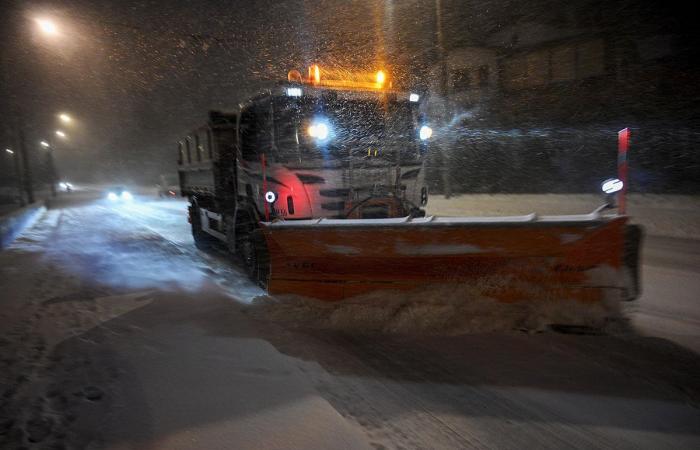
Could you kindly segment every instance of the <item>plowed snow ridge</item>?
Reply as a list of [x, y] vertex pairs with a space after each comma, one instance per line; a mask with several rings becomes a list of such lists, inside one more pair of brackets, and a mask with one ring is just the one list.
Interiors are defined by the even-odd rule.
[[541, 331], [554, 324], [563, 324], [599, 328], [620, 318], [619, 304], [584, 304], [570, 300], [543, 298], [539, 300], [506, 304], [487, 297], [483, 293], [488, 287], [500, 281], [485, 281], [481, 283], [459, 286], [432, 286], [413, 292], [379, 291], [338, 302], [325, 302], [298, 296], [258, 296], [247, 309], [251, 315], [295, 326], [372, 333], [451, 335], [516, 330], [533, 332]]

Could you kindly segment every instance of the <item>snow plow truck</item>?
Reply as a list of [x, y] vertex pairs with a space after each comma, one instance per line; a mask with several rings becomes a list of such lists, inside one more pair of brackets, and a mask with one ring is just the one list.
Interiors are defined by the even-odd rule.
[[635, 299], [639, 291], [638, 263], [641, 231], [613, 209], [603, 207], [589, 214], [560, 216], [466, 217], [426, 217], [424, 208], [429, 199], [424, 164], [433, 132], [421, 111], [421, 95], [396, 89], [386, 72], [356, 73], [326, 70], [314, 65], [305, 73], [290, 70], [287, 81], [246, 101], [232, 112], [210, 112], [208, 122], [177, 143], [181, 194], [189, 199], [189, 219], [196, 244], [204, 247], [218, 240], [242, 259], [252, 278], [272, 294], [293, 294], [325, 300], [339, 300], [379, 290], [411, 290], [432, 285], [473, 283], [481, 279], [499, 280], [488, 294], [499, 301], [514, 302], [537, 298], [569, 299], [582, 302]]

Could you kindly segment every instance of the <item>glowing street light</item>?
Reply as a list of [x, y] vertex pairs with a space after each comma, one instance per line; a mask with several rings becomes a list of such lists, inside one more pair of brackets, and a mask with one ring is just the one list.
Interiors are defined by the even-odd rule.
[[59, 118], [63, 123], [70, 124], [72, 121], [73, 120], [70, 115], [69, 115], [65, 113], [61, 113], [60, 115], [59, 113]]
[[60, 130], [56, 130], [55, 133], [58, 136], [65, 139], [67, 137], [65, 133], [64, 132]]
[[44, 148], [49, 148], [50, 146], [51, 145], [47, 142], [42, 140], [41, 142], [40, 140], [40, 145]]
[[6, 150], [6, 152], [10, 154], [14, 154], [14, 151], [8, 148], [4, 149]]
[[48, 19], [40, 18], [35, 19], [38, 25], [40, 30], [44, 33], [48, 35], [54, 35], [58, 34], [58, 28], [54, 22]]

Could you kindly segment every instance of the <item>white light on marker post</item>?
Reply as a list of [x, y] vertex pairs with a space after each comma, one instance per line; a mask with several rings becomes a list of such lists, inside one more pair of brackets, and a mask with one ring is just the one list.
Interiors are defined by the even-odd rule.
[[622, 190], [624, 185], [622, 181], [616, 178], [612, 178], [603, 182], [601, 187], [604, 193], [609, 194], [613, 194]]
[[604, 181], [601, 186], [601, 190], [604, 192], [606, 201], [605, 206], [607, 208], [618, 208], [618, 213], [619, 211], [620, 205], [616, 198], [623, 189], [624, 187], [624, 182], [617, 178], [611, 178]]

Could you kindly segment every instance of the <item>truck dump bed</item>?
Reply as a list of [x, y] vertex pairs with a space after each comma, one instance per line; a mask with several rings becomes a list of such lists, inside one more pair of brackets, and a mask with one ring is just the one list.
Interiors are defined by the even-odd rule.
[[235, 161], [235, 137], [236, 115], [211, 111], [207, 124], [194, 130], [178, 142], [178, 166], [179, 182], [182, 196], [200, 196], [204, 195], [224, 197], [231, 191], [231, 170]]

